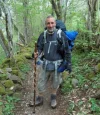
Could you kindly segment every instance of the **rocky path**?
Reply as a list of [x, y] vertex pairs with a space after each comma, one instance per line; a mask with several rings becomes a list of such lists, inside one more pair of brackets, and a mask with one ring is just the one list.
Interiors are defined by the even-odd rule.
[[35, 114], [33, 114], [33, 107], [29, 107], [28, 104], [31, 102], [29, 101], [33, 102], [33, 73], [34, 72], [30, 71], [27, 76], [26, 80], [24, 82], [22, 92], [22, 96], [21, 100], [17, 103], [16, 103], [15, 107], [17, 108], [14, 111], [14, 115], [68, 115], [66, 111], [67, 109], [67, 100], [66, 96], [62, 95], [61, 96], [60, 89], [57, 94], [58, 96], [57, 100], [58, 104], [57, 108], [56, 109], [52, 109], [50, 106], [50, 95], [49, 90], [50, 92], [49, 82], [48, 84], [46, 92], [44, 94], [44, 101], [43, 105], [35, 108]]

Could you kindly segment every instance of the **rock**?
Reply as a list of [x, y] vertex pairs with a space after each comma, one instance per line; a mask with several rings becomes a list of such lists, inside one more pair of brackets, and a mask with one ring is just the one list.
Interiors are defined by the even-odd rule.
[[15, 92], [12, 91], [8, 88], [6, 88], [6, 93], [7, 95], [11, 95]]
[[22, 86], [18, 84], [16, 84], [16, 85], [10, 88], [10, 90], [13, 90], [14, 92], [21, 91], [22, 90]]
[[100, 99], [100, 90], [98, 90], [94, 96], [93, 97], [93, 98]]
[[2, 69], [0, 69], [0, 74], [3, 74], [4, 73]]
[[79, 83], [77, 79], [73, 78], [72, 80], [72, 84], [74, 88], [75, 87], [78, 86], [78, 82]]
[[99, 73], [100, 71], [100, 63], [99, 63], [94, 67], [96, 68], [94, 68], [96, 73]]
[[95, 75], [94, 71], [90, 71], [92, 72], [87, 73], [85, 77], [90, 80], [95, 77]]
[[86, 90], [90, 89], [89, 88], [89, 87], [86, 83], [84, 86], [85, 91]]
[[8, 72], [12, 72], [12, 68], [6, 68], [7, 73]]
[[16, 92], [12, 95], [17, 98], [21, 98], [22, 97], [22, 93]]
[[7, 73], [7, 77], [15, 83], [20, 83], [22, 86], [22, 81], [18, 76], [10, 74], [11, 73]]

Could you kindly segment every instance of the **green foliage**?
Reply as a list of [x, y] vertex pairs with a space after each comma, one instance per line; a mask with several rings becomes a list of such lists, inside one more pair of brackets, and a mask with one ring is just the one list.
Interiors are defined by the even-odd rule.
[[72, 113], [73, 109], [74, 111], [75, 103], [72, 101], [70, 101], [68, 109], [68, 113]]
[[[98, 101], [96, 99], [92, 98], [91, 97], [89, 101], [91, 104], [91, 111], [99, 113], [100, 111], [100, 107], [97, 103]], [[100, 102], [99, 103], [100, 105]]]
[[25, 73], [31, 70], [30, 64], [26, 63], [28, 64], [24, 64], [20, 65], [19, 69], [24, 73]]
[[20, 100], [20, 99], [14, 97], [8, 96], [7, 96], [3, 99], [5, 100], [3, 104], [3, 115], [14, 115], [12, 111], [14, 108], [14, 103]]
[[98, 74], [93, 78], [92, 79], [93, 83], [92, 81], [92, 88], [95, 89], [100, 89], [100, 73]]
[[66, 93], [71, 91], [72, 89], [71, 78], [68, 78], [65, 80], [64, 81], [62, 84], [62, 90], [61, 88], [62, 93], [66, 94]]

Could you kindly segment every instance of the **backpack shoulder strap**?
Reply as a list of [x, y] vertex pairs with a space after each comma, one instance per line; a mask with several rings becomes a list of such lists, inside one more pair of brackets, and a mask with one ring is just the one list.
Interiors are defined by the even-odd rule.
[[46, 43], [46, 36], [47, 30], [45, 30], [44, 33], [44, 43]]
[[[62, 37], [61, 35], [62, 30], [60, 29], [59, 28], [57, 32], [58, 38], [58, 42], [61, 42], [61, 40], [63, 44], [63, 48], [65, 48], [65, 43], [63, 35]], [[62, 38], [62, 41], [61, 39]]]
[[57, 32], [58, 37], [61, 38], [61, 34], [62, 30], [60, 29], [58, 29]]

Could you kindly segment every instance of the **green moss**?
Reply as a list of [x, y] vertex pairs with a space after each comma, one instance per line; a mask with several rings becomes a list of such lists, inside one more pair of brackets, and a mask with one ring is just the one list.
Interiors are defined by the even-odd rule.
[[98, 72], [100, 72], [100, 63], [98, 63], [97, 66]]
[[23, 63], [27, 62], [27, 61], [24, 55], [22, 53], [21, 55], [17, 55], [14, 57], [17, 64], [19, 62], [25, 62]]
[[92, 70], [90, 73], [86, 74], [86, 78], [90, 80], [94, 77], [95, 77], [95, 74]]
[[0, 86], [0, 95], [4, 95], [6, 92], [5, 91], [5, 87], [4, 86]]
[[14, 87], [14, 84], [12, 80], [7, 80], [5, 81], [4, 82], [4, 86], [8, 88], [12, 87], [13, 85]]
[[6, 58], [2, 63], [2, 64], [5, 63], [9, 63], [10, 62], [10, 58]]
[[7, 78], [7, 74], [0, 74], [0, 80], [5, 80]]
[[12, 74], [16, 74], [14, 75], [18, 76], [19, 71], [17, 70], [12, 70]]
[[27, 59], [31, 59], [32, 58], [32, 54], [30, 53], [25, 53], [23, 54]]
[[32, 48], [30, 47], [25, 47], [21, 49], [21, 53], [28, 52], [32, 52]]
[[15, 59], [13, 58], [9, 59], [11, 58], [6, 58], [2, 63], [1, 69], [2, 68], [11, 67], [15, 66]]

